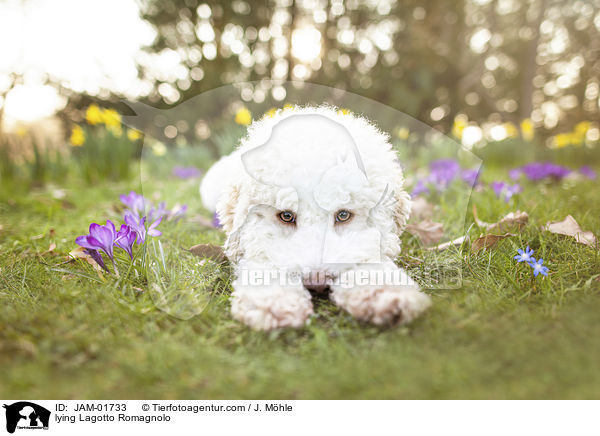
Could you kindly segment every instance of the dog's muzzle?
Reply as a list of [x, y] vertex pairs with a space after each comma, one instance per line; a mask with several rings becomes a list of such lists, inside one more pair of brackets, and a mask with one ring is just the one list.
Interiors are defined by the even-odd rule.
[[322, 271], [312, 271], [302, 274], [302, 280], [303, 286], [309, 291], [318, 295], [325, 295], [329, 293], [331, 284], [332, 284], [335, 277], [333, 274]]

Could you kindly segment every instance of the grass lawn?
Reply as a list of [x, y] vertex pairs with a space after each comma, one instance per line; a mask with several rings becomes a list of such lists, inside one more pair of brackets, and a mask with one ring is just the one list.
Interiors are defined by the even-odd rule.
[[[85, 233], [90, 222], [103, 222], [108, 218], [122, 222], [115, 208], [120, 194], [140, 187], [133, 183], [107, 183], [89, 186], [74, 182], [27, 191], [15, 186], [0, 188], [0, 398], [186, 398], [275, 398], [309, 399], [392, 398], [600, 398], [600, 322], [600, 258], [598, 251], [567, 237], [542, 231], [540, 226], [571, 214], [584, 229], [600, 235], [600, 192], [595, 181], [523, 184], [525, 190], [507, 205], [487, 189], [472, 195], [482, 221], [495, 222], [508, 212], [519, 209], [529, 213], [530, 221], [516, 236], [500, 241], [493, 249], [475, 253], [466, 248], [459, 256], [463, 266], [463, 286], [457, 290], [432, 290], [433, 308], [413, 325], [382, 329], [360, 324], [326, 300], [316, 300], [316, 314], [307, 328], [266, 333], [254, 332], [230, 319], [227, 284], [222, 283], [210, 293], [210, 303], [200, 315], [182, 321], [156, 308], [144, 280], [130, 275], [102, 280], [83, 262], [64, 263], [75, 246], [74, 237]], [[223, 234], [189, 220], [201, 212], [199, 204], [189, 204], [188, 219], [172, 225], [182, 264], [192, 266], [199, 261], [183, 249], [202, 242], [223, 243]], [[549, 277], [534, 279], [528, 266], [513, 261], [517, 248], [532, 247], [550, 269]], [[408, 233], [404, 237], [406, 259], [421, 259], [425, 253]], [[199, 180], [189, 180], [173, 196], [193, 199]], [[475, 238], [483, 231], [473, 226], [469, 232]], [[471, 212], [467, 214], [467, 227], [474, 221]], [[506, 169], [497, 171], [506, 179]], [[64, 198], [56, 192], [64, 188]], [[57, 248], [47, 252], [53, 242]]]

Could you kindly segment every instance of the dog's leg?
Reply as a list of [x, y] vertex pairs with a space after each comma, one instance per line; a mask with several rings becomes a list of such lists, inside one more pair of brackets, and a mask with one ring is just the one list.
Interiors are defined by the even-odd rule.
[[292, 327], [296, 328], [304, 326], [313, 312], [313, 308], [310, 293], [300, 284], [280, 283], [278, 279], [262, 284], [250, 284], [247, 279], [239, 275], [233, 284], [234, 290], [232, 294], [231, 309], [233, 318], [244, 323], [254, 329], [259, 330], [270, 330], [287, 327]]
[[415, 319], [429, 307], [431, 303], [428, 295], [420, 291], [418, 285], [408, 277], [407, 273], [391, 262], [375, 267], [361, 268], [343, 273], [342, 280], [332, 286], [331, 299], [337, 304], [359, 320], [379, 325], [408, 323]]

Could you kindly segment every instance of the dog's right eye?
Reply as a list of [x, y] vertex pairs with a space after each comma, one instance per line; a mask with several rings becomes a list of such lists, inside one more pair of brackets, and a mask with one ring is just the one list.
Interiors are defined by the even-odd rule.
[[278, 214], [279, 220], [286, 224], [294, 224], [295, 222], [296, 216], [293, 212], [289, 211], [283, 211]]

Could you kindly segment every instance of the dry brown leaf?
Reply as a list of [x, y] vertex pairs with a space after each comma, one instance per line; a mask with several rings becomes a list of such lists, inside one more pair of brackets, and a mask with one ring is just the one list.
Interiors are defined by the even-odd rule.
[[227, 258], [222, 247], [210, 244], [199, 244], [190, 248], [190, 252], [195, 255], [203, 258], [207, 258], [216, 262], [221, 263], [227, 260]]
[[595, 235], [590, 231], [583, 231], [577, 222], [570, 214], [563, 221], [553, 222], [548, 222], [542, 229], [553, 233], [574, 237], [577, 242], [596, 248], [597, 246], [597, 241]]
[[429, 218], [415, 224], [408, 224], [405, 229], [410, 233], [416, 236], [426, 245], [434, 244], [438, 242], [442, 239], [443, 235], [443, 225], [440, 223], [433, 222]]
[[96, 262], [91, 256], [86, 253], [84, 247], [79, 247], [69, 252], [69, 256], [74, 259], [82, 259], [89, 263], [98, 273], [103, 273], [104, 271]]
[[412, 201], [411, 212], [411, 219], [418, 220], [430, 219], [433, 215], [434, 208], [432, 204], [422, 197], [418, 197]]
[[56, 248], [57, 247], [55, 243], [53, 241], [49, 246], [48, 250], [44, 252], [41, 253], [42, 256], [48, 254], [52, 253]]
[[515, 234], [510, 233], [506, 233], [503, 235], [495, 235], [491, 234], [482, 236], [473, 241], [471, 246], [471, 250], [475, 252], [495, 246], [497, 242], [501, 240], [511, 236], [515, 236]]
[[527, 223], [529, 218], [527, 213], [521, 211], [511, 212], [504, 216], [501, 220], [496, 223], [489, 223], [482, 221], [478, 218], [476, 206], [473, 204], [473, 214], [475, 223], [480, 227], [490, 231], [498, 230], [505, 231], [509, 228], [516, 226], [520, 229]]
[[445, 242], [436, 246], [427, 248], [427, 250], [432, 250], [439, 251], [447, 249], [453, 246], [459, 246], [463, 244], [468, 238], [467, 236], [462, 236], [460, 237], [450, 241]]

